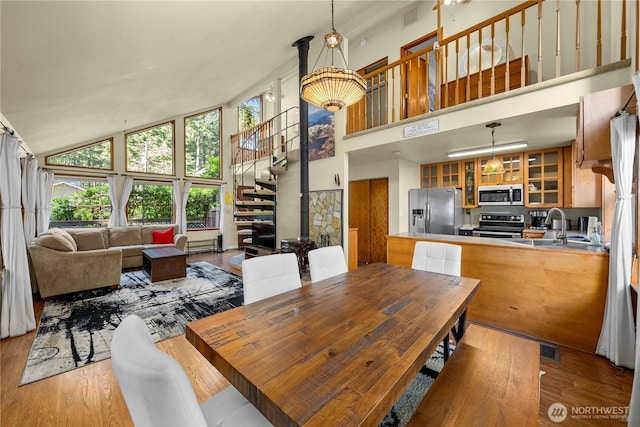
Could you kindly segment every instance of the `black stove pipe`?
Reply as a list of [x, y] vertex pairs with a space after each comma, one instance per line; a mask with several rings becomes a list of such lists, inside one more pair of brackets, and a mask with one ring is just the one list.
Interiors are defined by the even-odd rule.
[[[300, 194], [301, 198], [300, 203], [300, 239], [309, 239], [309, 183], [308, 160], [308, 104], [300, 95], [300, 106], [299, 111], [300, 115], [299, 124], [300, 154]], [[308, 73], [308, 59], [309, 43], [315, 36], [306, 36], [294, 42], [293, 46], [298, 48], [299, 66], [299, 80]]]

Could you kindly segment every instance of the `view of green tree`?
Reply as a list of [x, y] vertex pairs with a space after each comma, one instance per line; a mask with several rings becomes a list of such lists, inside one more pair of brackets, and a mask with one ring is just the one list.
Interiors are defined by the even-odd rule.
[[[186, 214], [188, 219], [202, 219], [200, 227], [204, 226], [206, 228], [218, 227], [218, 216], [219, 214], [216, 209], [220, 206], [219, 197], [219, 188], [205, 187], [192, 187], [189, 191], [189, 195], [186, 206]], [[191, 224], [188, 220], [187, 228], [191, 228]]]
[[113, 141], [111, 138], [79, 148], [52, 155], [46, 157], [45, 164], [79, 167], [97, 169], [113, 169], [112, 160], [112, 151]]
[[246, 130], [260, 123], [261, 122], [262, 98], [259, 96], [252, 98], [239, 105], [238, 109], [239, 127], [239, 131]]
[[220, 131], [221, 109], [214, 110], [185, 118], [185, 164], [186, 168], [185, 172], [186, 176], [191, 176], [211, 178], [221, 178], [220, 171]]
[[[54, 194], [51, 205], [51, 221], [55, 222], [62, 221], [101, 221], [108, 220], [111, 214], [111, 206], [108, 194], [108, 185], [104, 182], [89, 180], [67, 179], [63, 179], [57, 178], [54, 184]], [[90, 226], [96, 224], [86, 224], [83, 226]]]
[[[134, 184], [127, 205], [127, 215], [129, 220], [143, 220], [140, 222], [145, 223], [145, 220], [164, 219], [166, 223], [171, 223], [173, 216], [173, 208], [172, 187], [169, 185], [145, 184]], [[148, 221], [155, 223], [158, 221]]]
[[127, 155], [127, 171], [162, 174], [173, 174], [174, 136], [174, 122], [170, 122], [127, 134], [125, 138]]

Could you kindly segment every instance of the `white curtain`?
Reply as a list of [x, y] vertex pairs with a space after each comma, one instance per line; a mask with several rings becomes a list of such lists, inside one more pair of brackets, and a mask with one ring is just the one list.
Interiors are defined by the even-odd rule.
[[21, 185], [20, 161], [18, 151], [21, 144], [16, 137], [4, 133], [0, 142], [0, 199], [2, 203], [1, 227], [2, 233], [0, 241], [5, 269], [3, 273], [2, 290], [2, 302], [0, 318], [0, 338], [22, 335], [29, 331], [34, 330], [36, 325], [32, 299], [32, 293], [22, 219], [20, 197]]
[[[640, 426], [640, 376], [637, 371], [635, 376], [634, 375], [630, 405], [628, 423], [629, 426], [637, 427]], [[640, 328], [636, 328], [635, 339], [636, 346], [635, 347], [635, 366], [640, 368]], [[633, 81], [636, 97], [637, 99], [640, 95], [640, 72], [636, 72], [633, 77]], [[640, 305], [639, 303], [636, 319], [640, 322]], [[633, 159], [632, 158], [627, 161], [632, 163]], [[629, 235], [632, 233], [629, 229]]]
[[116, 176], [108, 176], [107, 181], [109, 188], [109, 196], [112, 208], [111, 216], [108, 222], [108, 227], [125, 226], [127, 225], [127, 220], [124, 212], [124, 208], [126, 205], [132, 189], [133, 183], [133, 178], [129, 177], [124, 177], [123, 187], [120, 199], [117, 196], [117, 180]]
[[24, 215], [23, 219], [24, 223], [23, 225], [25, 241], [27, 245], [31, 244], [35, 239], [36, 231], [36, 205], [38, 182], [38, 161], [34, 158], [29, 157], [21, 159], [22, 167], [22, 203]]
[[38, 174], [38, 182], [36, 206], [37, 210], [37, 234], [40, 235], [49, 229], [50, 218], [51, 214], [51, 203], [53, 192], [54, 174], [53, 172], [40, 170]]
[[186, 206], [188, 199], [189, 195], [189, 191], [191, 187], [191, 182], [185, 180], [182, 190], [180, 188], [180, 182], [176, 180], [173, 183], [173, 193], [174, 201], [176, 208], [176, 224], [178, 224], [178, 232], [186, 235], [187, 229], [187, 225]]
[[[219, 201], [219, 233], [224, 235], [225, 225], [225, 218], [226, 220], [225, 211], [225, 195], [226, 185], [224, 184], [220, 186], [219, 191], [218, 197]], [[222, 243], [222, 247], [218, 249], [222, 251], [226, 243], [223, 236]]]
[[625, 113], [611, 121], [611, 148], [617, 197], [611, 233], [611, 245], [609, 261], [609, 279], [603, 325], [596, 352], [608, 358], [616, 365], [630, 368], [634, 368], [634, 324], [630, 290], [632, 263], [632, 232], [633, 228], [631, 191], [635, 145], [636, 117]]

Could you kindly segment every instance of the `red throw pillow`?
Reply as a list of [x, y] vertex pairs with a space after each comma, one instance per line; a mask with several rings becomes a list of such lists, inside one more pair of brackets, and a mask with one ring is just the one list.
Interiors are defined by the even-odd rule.
[[157, 230], [152, 232], [153, 240], [152, 244], [169, 244], [173, 243], [173, 228], [170, 228], [166, 230]]

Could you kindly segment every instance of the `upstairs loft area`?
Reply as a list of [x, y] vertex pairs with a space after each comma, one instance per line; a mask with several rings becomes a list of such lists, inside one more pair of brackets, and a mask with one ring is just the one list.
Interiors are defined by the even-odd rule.
[[[635, 13], [628, 13], [629, 5], [636, 4], [625, 0], [619, 2], [597, 1], [555, 2], [540, 0], [530, 0], [449, 36], [445, 36], [447, 28], [443, 26], [417, 41], [415, 46], [402, 49], [402, 58], [389, 64], [382, 60], [360, 70], [368, 85], [368, 91], [361, 101], [348, 108], [346, 134], [351, 135], [419, 117], [428, 118], [431, 112], [446, 112], [458, 105], [527, 87], [532, 90], [562, 78], [571, 78], [572, 74], [615, 64], [619, 67], [628, 66], [630, 45], [627, 38], [627, 28], [635, 28]], [[610, 28], [602, 22], [620, 22]]]

